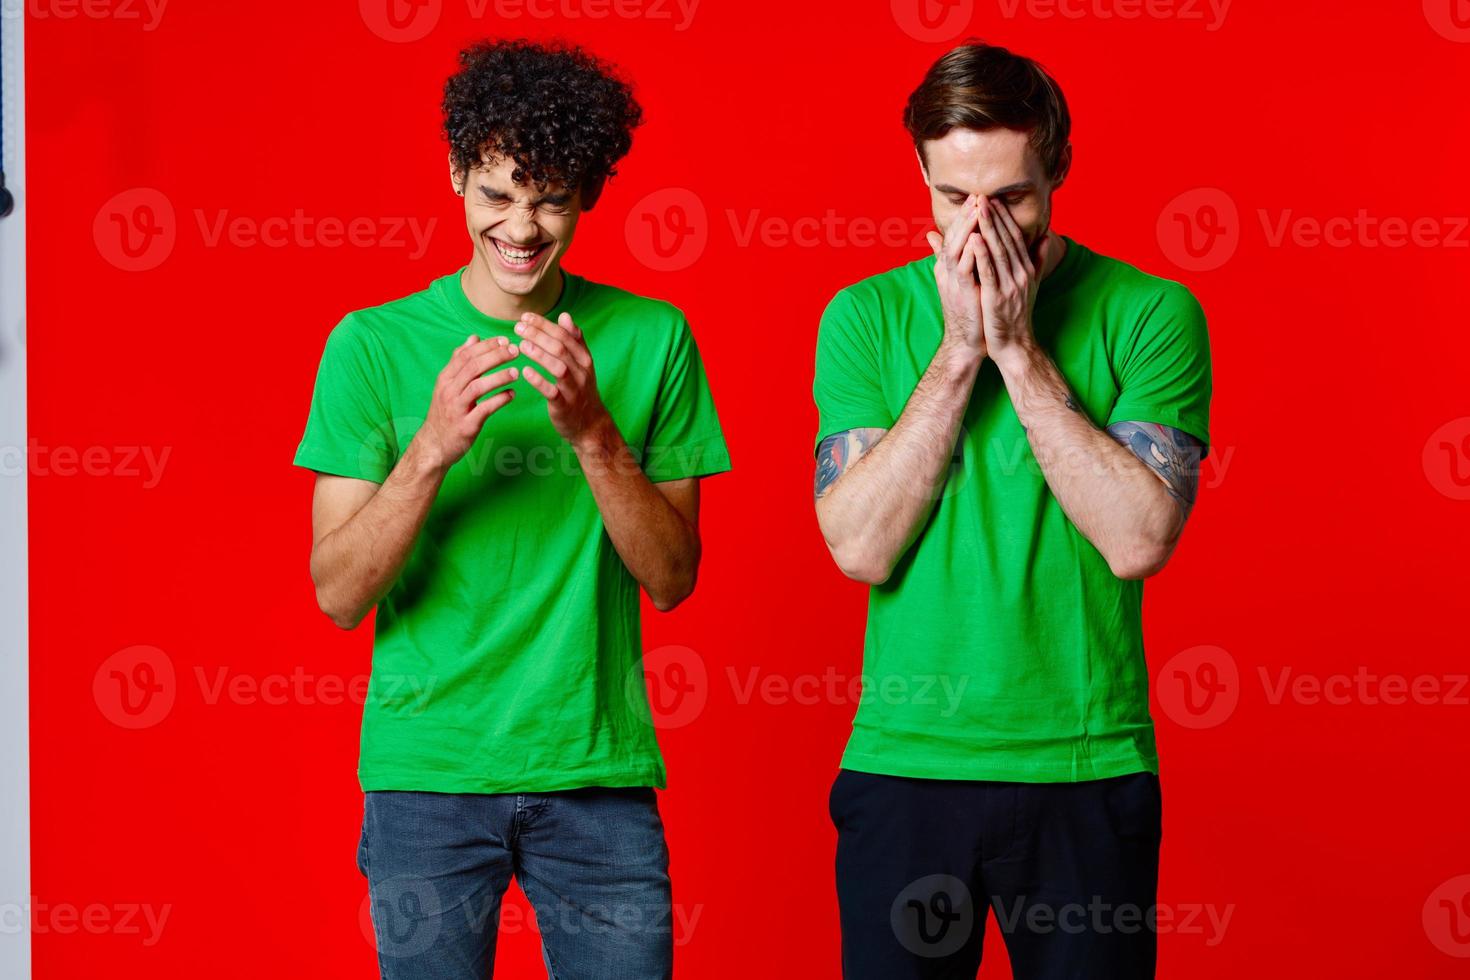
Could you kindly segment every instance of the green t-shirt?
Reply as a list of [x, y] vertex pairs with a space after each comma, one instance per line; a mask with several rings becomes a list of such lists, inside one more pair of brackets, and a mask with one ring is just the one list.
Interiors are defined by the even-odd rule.
[[[488, 420], [474, 446], [449, 470], [400, 578], [377, 607], [372, 669], [362, 721], [359, 779], [363, 789], [447, 792], [540, 792], [588, 786], [664, 786], [666, 777], [642, 683], [639, 586], [615, 550], [573, 450], [554, 430], [543, 397], [521, 379], [513, 383], [517, 396]], [[512, 322], [485, 316], [468, 301], [455, 272], [406, 298], [347, 315], [327, 338], [307, 424], [294, 463], [315, 471], [383, 482], [424, 419], [437, 375], [468, 335], [514, 337]], [[549, 319], [569, 310], [593, 354], [600, 396], [649, 478], [656, 483], [729, 470], [729, 458], [694, 338], [678, 308], [566, 273], [562, 295]], [[510, 364], [532, 364], [523, 354]]]
[[[1141, 625], [1142, 582], [1116, 579], [1102, 555], [1077, 531], [1047, 487], [994, 361], [985, 360], [976, 379], [950, 473], [932, 515], [885, 583], [871, 588], [864, 648], [864, 688], [842, 765], [855, 770], [924, 778], [1059, 782], [1095, 779], [1157, 768]], [[1207, 442], [1211, 373], [1205, 317], [1187, 288], [1091, 251], [1069, 239], [1064, 259], [1040, 286], [1033, 317], [1036, 339], [1053, 358], [1090, 418], [1101, 427], [1125, 420], [1165, 423]], [[821, 421], [817, 439], [854, 427], [892, 428], [938, 347], [944, 328], [930, 256], [851, 285], [837, 294], [822, 315], [813, 392]]]

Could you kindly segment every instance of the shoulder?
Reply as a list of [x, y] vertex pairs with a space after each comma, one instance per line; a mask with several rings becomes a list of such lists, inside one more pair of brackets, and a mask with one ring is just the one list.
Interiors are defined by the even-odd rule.
[[668, 301], [643, 295], [612, 285], [578, 277], [580, 294], [575, 301], [578, 306], [586, 305], [600, 312], [616, 313], [620, 315], [635, 314], [663, 324], [683, 323], [686, 319], [682, 309]]
[[933, 276], [933, 254], [864, 278], [839, 290], [828, 303], [822, 315], [820, 333], [828, 333], [834, 330], [862, 330], [878, 334], [885, 322], [891, 319], [907, 320], [916, 305], [938, 306]]
[[836, 293], [829, 305], [848, 305], [860, 311], [867, 310], [877, 311], [897, 300], [918, 296], [936, 296], [933, 277], [934, 258], [932, 254], [867, 277], [841, 289]]
[[1090, 250], [1085, 277], [1097, 284], [1108, 301], [1125, 305], [1137, 313], [1140, 320], [1158, 319], [1159, 313], [1171, 318], [1182, 318], [1204, 324], [1204, 312], [1202, 306], [1187, 286], [1173, 279], [1146, 271], [1131, 263]]
[[414, 328], [423, 320], [443, 320], [444, 312], [438, 292], [442, 282], [442, 277], [419, 291], [377, 305], [356, 309], [346, 314], [333, 329], [328, 339], [329, 346], [347, 347], [377, 353], [385, 351], [396, 339], [422, 335], [422, 331]]

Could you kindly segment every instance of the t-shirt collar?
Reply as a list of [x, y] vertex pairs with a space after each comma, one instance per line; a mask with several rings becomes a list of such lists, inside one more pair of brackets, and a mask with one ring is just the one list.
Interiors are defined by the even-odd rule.
[[[462, 278], [467, 265], [440, 279], [440, 291], [449, 305], [464, 324], [476, 333], [508, 332], [516, 321], [493, 317], [483, 313], [469, 300], [463, 289]], [[554, 322], [561, 312], [571, 310], [580, 289], [581, 278], [562, 268], [562, 290], [554, 306], [543, 315]]]

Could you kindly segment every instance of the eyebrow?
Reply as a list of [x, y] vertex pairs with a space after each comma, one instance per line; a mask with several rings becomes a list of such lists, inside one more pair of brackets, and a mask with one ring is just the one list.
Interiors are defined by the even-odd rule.
[[[572, 192], [565, 190], [553, 193], [545, 194], [533, 199], [529, 203], [533, 206], [548, 204], [558, 206], [568, 203], [572, 197]], [[502, 191], [496, 190], [485, 185], [477, 185], [482, 196], [489, 201], [511, 201], [510, 195]]]
[[[997, 197], [1009, 194], [1033, 190], [1035, 185], [1032, 180], [1027, 179], [1007, 185], [992, 192], [986, 196]], [[942, 194], [966, 197], [969, 196], [969, 192], [947, 184], [935, 185], [934, 189]]]

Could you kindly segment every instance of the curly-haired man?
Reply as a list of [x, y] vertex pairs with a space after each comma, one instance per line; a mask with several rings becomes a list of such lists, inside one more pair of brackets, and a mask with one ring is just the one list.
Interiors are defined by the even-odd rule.
[[467, 265], [403, 299], [348, 314], [328, 336], [297, 464], [316, 472], [311, 570], [321, 608], [339, 627], [352, 628], [377, 606], [372, 672], [363, 716], [359, 778], [366, 799], [357, 862], [367, 879], [383, 977], [484, 978], [492, 970], [501, 899], [513, 875], [535, 908], [548, 974], [560, 978], [668, 977], [673, 941], [668, 856], [654, 790], [666, 784], [641, 675], [639, 588], [659, 610], [670, 610], [693, 591], [699, 559], [699, 477], [729, 469], [729, 460], [697, 348], [679, 309], [574, 275], [561, 266], [580, 218], [597, 200], [642, 116], [629, 88], [608, 66], [576, 48], [507, 41], [470, 47], [446, 87], [443, 107], [452, 190], [461, 197], [473, 255]]

